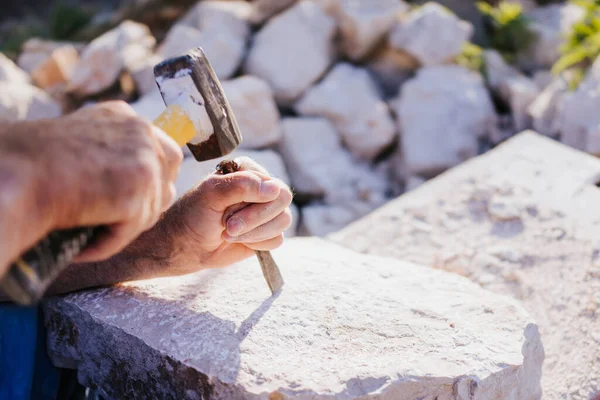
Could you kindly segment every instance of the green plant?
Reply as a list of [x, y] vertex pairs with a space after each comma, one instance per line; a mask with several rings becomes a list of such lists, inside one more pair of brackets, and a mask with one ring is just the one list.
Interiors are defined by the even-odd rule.
[[529, 21], [524, 14], [521, 5], [504, 1], [495, 6], [485, 2], [480, 1], [476, 3], [479, 10], [484, 17], [485, 28], [488, 38], [490, 47], [499, 51], [508, 62], [514, 61], [516, 54], [529, 47], [535, 37], [533, 33], [529, 28]]
[[81, 30], [88, 25], [92, 18], [92, 14], [80, 7], [62, 3], [57, 3], [50, 14], [49, 25], [48, 29], [50, 37], [56, 40], [69, 40]]
[[566, 40], [560, 50], [562, 55], [557, 62], [553, 65], [552, 72], [557, 75], [569, 70], [571, 76], [570, 85], [572, 89], [576, 88], [587, 70], [600, 53], [600, 0], [571, 0], [571, 3], [578, 5], [585, 10], [584, 18], [572, 25], [570, 32], [567, 35]]
[[476, 45], [468, 42], [463, 45], [462, 52], [457, 57], [455, 61], [457, 64], [468, 69], [479, 72], [485, 76], [486, 72], [485, 69], [485, 62], [483, 54], [483, 49]]

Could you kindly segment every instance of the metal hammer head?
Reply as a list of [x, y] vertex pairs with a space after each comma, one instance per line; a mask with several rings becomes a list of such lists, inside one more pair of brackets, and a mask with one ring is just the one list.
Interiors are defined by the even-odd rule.
[[167, 106], [176, 105], [180, 106], [194, 126], [195, 136], [186, 143], [196, 160], [203, 161], [222, 157], [232, 152], [243, 141], [235, 118], [218, 79], [203, 50], [199, 47], [191, 50], [183, 55], [165, 60], [154, 67], [154, 76], [164, 102]]

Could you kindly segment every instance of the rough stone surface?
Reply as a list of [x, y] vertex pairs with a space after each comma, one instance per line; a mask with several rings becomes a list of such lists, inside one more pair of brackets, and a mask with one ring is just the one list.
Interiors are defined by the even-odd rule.
[[75, 47], [71, 45], [66, 45], [55, 48], [49, 55], [47, 59], [39, 63], [31, 73], [31, 76], [36, 85], [44, 89], [49, 89], [58, 85], [66, 84], [70, 80], [79, 60], [79, 55]]
[[156, 54], [151, 55], [137, 60], [131, 63], [127, 68], [135, 83], [136, 91], [142, 96], [154, 91], [158, 90], [154, 75], [154, 66], [162, 61], [164, 58]]
[[507, 64], [500, 54], [494, 50], [486, 50], [484, 53], [487, 81], [490, 87], [509, 107], [511, 111], [513, 133], [520, 132], [531, 127], [532, 122], [531, 117], [528, 112], [528, 108], [532, 102], [536, 99], [540, 91], [538, 85], [531, 79], [527, 77], [515, 68]]
[[438, 66], [421, 68], [415, 77], [404, 84], [400, 96], [391, 103], [398, 117], [398, 126], [402, 136], [402, 146], [403, 158], [408, 172], [425, 175], [436, 173], [458, 164], [471, 157], [477, 155], [478, 139], [494, 132], [496, 117], [490, 96], [480, 75], [458, 66]]
[[419, 62], [412, 56], [406, 52], [395, 49], [388, 44], [390, 43], [384, 43], [370, 58], [366, 66], [368, 70], [376, 80], [382, 93], [386, 99], [397, 96], [401, 85], [413, 75], [414, 71], [420, 67]]
[[[159, 51], [162, 56], [169, 57], [183, 53], [194, 47], [201, 46], [205, 52], [212, 66], [220, 79], [226, 79], [232, 76], [238, 68], [246, 52], [246, 46], [250, 33], [248, 19], [252, 9], [251, 5], [244, 1], [201, 1], [195, 6], [171, 29]], [[196, 30], [182, 29], [181, 25]]]
[[280, 139], [282, 135], [279, 112], [273, 96], [273, 91], [266, 82], [256, 77], [247, 75], [228, 81], [222, 82], [223, 89], [237, 120], [243, 139], [240, 148], [261, 148], [276, 144]]
[[0, 120], [7, 120], [11, 121], [22, 120], [34, 120], [46, 118], [53, 118], [61, 115], [62, 111], [60, 105], [56, 102], [44, 91], [34, 86], [28, 84], [5, 81], [0, 83]]
[[445, 64], [461, 53], [463, 45], [472, 37], [473, 27], [471, 23], [461, 20], [442, 6], [434, 2], [429, 2], [410, 12], [407, 17], [399, 21], [389, 33], [390, 44], [398, 49], [406, 51], [414, 56], [425, 66]]
[[519, 65], [523, 68], [531, 70], [541, 68], [551, 68], [560, 56], [560, 49], [564, 41], [565, 36], [569, 31], [572, 25], [584, 16], [584, 12], [582, 8], [571, 3], [566, 2], [563, 4], [553, 4], [536, 8], [525, 15], [529, 20], [529, 28], [535, 36], [534, 43], [519, 56]]
[[28, 84], [30, 80], [28, 74], [17, 66], [13, 61], [4, 55], [5, 54], [0, 53], [0, 82], [8, 82]]
[[273, 89], [278, 103], [288, 104], [296, 99], [325, 72], [333, 59], [333, 38], [335, 31], [335, 21], [318, 5], [309, 1], [302, 1], [273, 18], [255, 35], [253, 44], [245, 63], [245, 71], [251, 75], [255, 75], [268, 82]]
[[465, 399], [538, 399], [543, 349], [536, 325], [516, 301], [484, 290], [462, 277], [404, 262], [362, 255], [317, 239], [291, 239], [273, 253], [287, 282], [281, 292], [271, 297], [255, 257], [225, 269], [205, 271], [187, 276], [128, 283], [115, 287], [83, 292], [47, 301], [45, 309], [49, 336], [48, 349], [54, 362], [62, 366], [77, 366], [80, 382], [99, 386], [106, 397], [250, 399], [355, 399], [368, 397], [372, 399], [460, 398]]
[[41, 63], [45, 61], [55, 49], [65, 46], [73, 46], [78, 52], [81, 52], [85, 46], [83, 43], [74, 42], [52, 41], [35, 38], [28, 39], [22, 46], [21, 51], [18, 57], [17, 62], [20, 68], [30, 73]]
[[548, 85], [528, 107], [528, 112], [533, 121], [533, 127], [536, 132], [553, 137], [557, 137], [560, 131], [560, 111], [562, 108], [562, 103], [568, 91], [568, 85], [562, 78], [556, 78]]
[[589, 70], [585, 79], [581, 82], [576, 91], [565, 93], [560, 102], [559, 117], [558, 121], [561, 141], [570, 146], [593, 154], [600, 155], [600, 113], [597, 112], [600, 106], [600, 98], [598, 95], [598, 88], [600, 84], [600, 59], [597, 59]]
[[250, 21], [254, 24], [261, 24], [273, 16], [283, 11], [294, 4], [298, 0], [252, 0], [253, 9], [250, 17]]
[[342, 136], [344, 143], [355, 156], [365, 159], [373, 159], [388, 145], [392, 142], [396, 135], [394, 123], [387, 105], [382, 99], [373, 80], [365, 69], [355, 67], [347, 63], [340, 63], [334, 67], [328, 75], [318, 84], [309, 89], [294, 107], [301, 115], [310, 116], [321, 116], [330, 120]]
[[341, 38], [340, 46], [343, 52], [352, 60], [358, 60], [366, 56], [374, 47], [388, 32], [396, 20], [403, 13], [408, 11], [409, 7], [403, 0], [372, 0], [367, 2], [363, 1], [343, 0], [335, 0], [334, 12]]
[[543, 399], [590, 400], [600, 389], [600, 349], [597, 338], [600, 310], [600, 241], [600, 208], [593, 206], [600, 202], [600, 192], [596, 185], [600, 171], [600, 160], [570, 148], [538, 134], [528, 132], [516, 136], [486, 154], [471, 160], [433, 179], [353, 224], [330, 238], [358, 251], [397, 258], [466, 275], [486, 288], [519, 299], [538, 322], [546, 353], [542, 378]]
[[155, 39], [146, 25], [127, 20], [123, 22], [117, 27], [92, 40], [81, 54], [81, 58], [74, 72], [69, 85], [69, 90], [79, 96], [84, 96], [96, 94], [108, 88], [115, 83], [121, 72], [130, 64], [141, 58], [149, 56], [155, 45]]

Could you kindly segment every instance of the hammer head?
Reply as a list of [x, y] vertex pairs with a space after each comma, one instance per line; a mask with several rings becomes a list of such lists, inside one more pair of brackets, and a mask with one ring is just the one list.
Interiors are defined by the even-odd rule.
[[167, 106], [176, 105], [181, 107], [194, 126], [196, 135], [186, 144], [197, 161], [203, 161], [222, 157], [232, 152], [241, 142], [242, 138], [235, 118], [218, 79], [203, 50], [199, 47], [189, 51], [183, 55], [165, 60], [154, 67], [154, 76], [164, 102]]

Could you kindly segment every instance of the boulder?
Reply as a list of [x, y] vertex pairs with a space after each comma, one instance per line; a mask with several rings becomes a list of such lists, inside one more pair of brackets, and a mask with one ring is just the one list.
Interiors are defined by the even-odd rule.
[[517, 298], [538, 322], [546, 353], [542, 377], [543, 399], [591, 400], [600, 390], [599, 347], [596, 340], [600, 305], [600, 258], [600, 207], [589, 206], [600, 203], [600, 192], [597, 186], [600, 160], [530, 131], [519, 134], [486, 153], [432, 179], [422, 186], [402, 196], [329, 238], [354, 250], [381, 256], [387, 256], [465, 275], [489, 290]]
[[155, 39], [147, 26], [130, 20], [126, 20], [116, 27], [91, 41], [81, 54], [81, 58], [74, 71], [69, 86], [69, 91], [80, 97], [90, 96], [99, 93], [113, 85], [117, 80], [121, 72], [128, 66], [136, 63], [140, 58], [149, 57], [155, 45]]
[[395, 139], [396, 133], [393, 120], [388, 106], [382, 99], [375, 83], [366, 70], [347, 63], [338, 63], [320, 83], [310, 88], [296, 104], [295, 108], [298, 113], [305, 116], [321, 116], [330, 120], [341, 135], [344, 143], [354, 155], [360, 158], [369, 160], [374, 158]]
[[[250, 35], [250, 30], [248, 22], [252, 8], [250, 4], [244, 1], [203, 1], [196, 4], [171, 30], [158, 51], [165, 58], [181, 54], [194, 47], [201, 46], [205, 52], [212, 66], [220, 79], [227, 79], [234, 75], [244, 57], [246, 50], [246, 44]], [[181, 29], [186, 27], [191, 29]]]
[[534, 36], [534, 41], [530, 47], [525, 49], [519, 54], [518, 61], [521, 68], [527, 70], [533, 70], [541, 68], [551, 68], [560, 56], [560, 49], [573, 24], [579, 20], [584, 16], [584, 10], [580, 7], [570, 2], [565, 2], [561, 4], [554, 4], [538, 7], [525, 14], [529, 21], [528, 26]]
[[388, 32], [396, 20], [404, 13], [408, 11], [409, 5], [402, 0], [372, 0], [367, 2], [361, 1], [335, 0], [335, 4], [333, 9], [341, 39], [340, 45], [343, 52], [347, 56], [352, 60], [359, 60], [365, 57]]
[[33, 120], [58, 117], [62, 114], [61, 106], [56, 102], [43, 90], [28, 84], [6, 81], [0, 83], [0, 120], [16, 121], [17, 120]]
[[18, 57], [17, 64], [28, 73], [31, 73], [38, 65], [46, 60], [55, 49], [66, 46], [73, 46], [79, 54], [85, 46], [85, 44], [76, 42], [55, 41], [45, 40], [38, 38], [30, 38], [22, 46], [21, 52]]
[[247, 75], [223, 82], [222, 86], [239, 126], [243, 139], [240, 147], [249, 149], [266, 147], [276, 144], [281, 138], [280, 114], [274, 99], [272, 90], [266, 82], [259, 78]]
[[153, 91], [157, 91], [158, 90], [154, 75], [154, 69], [155, 65], [161, 62], [164, 58], [156, 54], [151, 55], [140, 59], [130, 64], [127, 69], [134, 81], [137, 93], [141, 96], [148, 94]]
[[473, 27], [471, 23], [461, 20], [446, 8], [434, 2], [429, 2], [411, 11], [405, 18], [398, 21], [389, 33], [389, 39], [392, 47], [408, 52], [420, 61], [423, 66], [430, 66], [444, 64], [450, 62], [462, 52], [463, 46], [473, 36]]
[[78, 63], [79, 59], [78, 51], [71, 45], [65, 45], [56, 48], [51, 52], [46, 60], [40, 62], [31, 73], [31, 77], [37, 86], [47, 90], [58, 85], [62, 85], [69, 82]]
[[567, 82], [560, 78], [556, 78], [547, 86], [529, 106], [528, 112], [532, 119], [535, 131], [546, 136], [557, 137], [560, 132], [560, 120], [559, 115], [562, 108], [561, 104], [568, 92], [568, 86]]
[[301, 194], [328, 199], [330, 204], [337, 203], [340, 196], [347, 201], [365, 199], [378, 198], [377, 193], [385, 192], [387, 183], [381, 175], [374, 172], [366, 163], [355, 160], [350, 153], [341, 146], [340, 139], [332, 124], [322, 118], [317, 117], [295, 118], [289, 117], [282, 120], [283, 136], [279, 148], [285, 162], [295, 191]]
[[12, 60], [7, 57], [2, 53], [0, 53], [0, 82], [7, 82], [27, 84], [31, 81], [27, 73], [18, 67]]
[[538, 85], [531, 79], [522, 74], [515, 68], [507, 64], [499, 53], [494, 50], [485, 50], [484, 57], [488, 82], [490, 86], [505, 103], [510, 107], [513, 125], [513, 129], [518, 133], [531, 127], [531, 118], [528, 112], [529, 107], [537, 97], [540, 91]]
[[394, 97], [398, 95], [401, 85], [406, 81], [413, 76], [415, 71], [420, 67], [418, 60], [409, 54], [403, 51], [395, 49], [386, 42], [384, 45], [379, 47], [370, 58], [366, 65], [366, 68], [376, 81], [381, 92], [386, 99]]
[[432, 175], [458, 164], [478, 154], [478, 139], [495, 132], [497, 119], [491, 99], [480, 75], [458, 66], [437, 66], [421, 68], [415, 77], [404, 84], [400, 96], [391, 102], [398, 119], [398, 128], [401, 134], [403, 160], [409, 174]]
[[102, 397], [253, 399], [357, 399], [476, 398], [482, 400], [503, 398], [531, 400], [540, 398], [539, 382], [544, 352], [536, 324], [515, 300], [486, 291], [462, 277], [404, 262], [359, 254], [319, 239], [295, 238], [272, 252], [286, 282], [282, 290], [272, 297], [255, 257], [223, 269], [207, 270], [184, 276], [125, 283], [119, 286], [85, 291], [47, 300], [44, 305], [50, 359], [59, 367], [77, 368], [78, 381], [87, 386], [96, 387]]
[[283, 11], [294, 4], [298, 0], [252, 0], [251, 4], [252, 4], [253, 9], [250, 17], [250, 21], [254, 24], [258, 25], [263, 23], [273, 16]]
[[560, 100], [559, 119], [558, 124], [562, 142], [577, 149], [585, 151], [596, 155], [600, 155], [600, 115], [597, 111], [600, 106], [600, 98], [597, 93], [600, 82], [600, 57], [594, 63], [587, 73], [585, 78], [574, 92], [565, 93], [563, 99]]
[[288, 105], [301, 96], [304, 91], [319, 79], [332, 62], [334, 49], [333, 44], [333, 39], [335, 32], [335, 22], [333, 18], [327, 15], [321, 7], [315, 3], [303, 0], [280, 14], [274, 17], [256, 34], [244, 66], [245, 72], [259, 77], [268, 82], [274, 91], [277, 102]]

